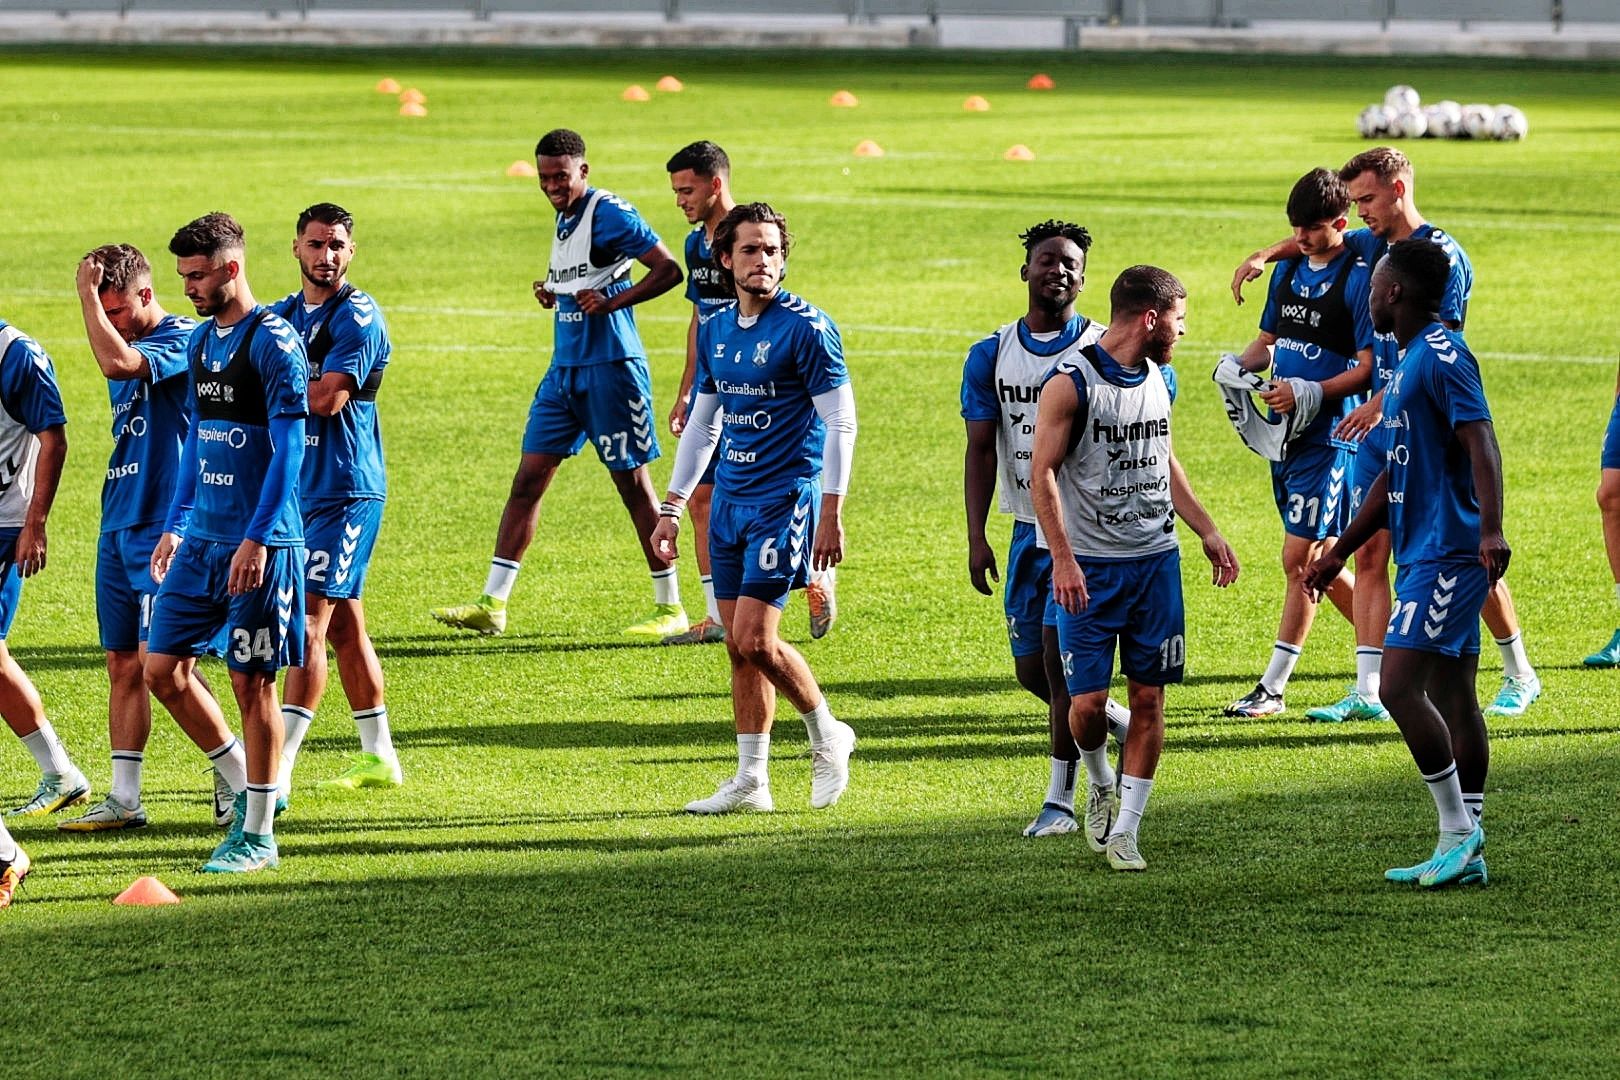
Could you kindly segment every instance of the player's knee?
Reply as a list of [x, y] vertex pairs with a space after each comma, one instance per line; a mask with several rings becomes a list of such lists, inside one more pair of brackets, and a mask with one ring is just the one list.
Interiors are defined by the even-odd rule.
[[144, 681], [149, 691], [161, 701], [169, 702], [182, 694], [185, 682], [179, 662], [176, 658], [164, 656], [149, 656], [143, 670]]
[[1596, 501], [1602, 513], [1606, 516], [1620, 517], [1620, 476], [1611, 481], [1607, 474], [1596, 490]]
[[776, 654], [776, 642], [773, 636], [760, 629], [743, 630], [735, 636], [728, 634], [727, 643], [734, 655], [741, 658], [742, 662], [754, 667], [767, 668], [771, 666]]
[[141, 683], [144, 677], [144, 670], [138, 651], [108, 651], [107, 656], [107, 668], [110, 682], [115, 686], [137, 684]]
[[511, 500], [525, 502], [538, 502], [546, 490], [555, 471], [555, 466], [531, 464], [527, 462], [521, 465], [513, 477], [509, 496]]

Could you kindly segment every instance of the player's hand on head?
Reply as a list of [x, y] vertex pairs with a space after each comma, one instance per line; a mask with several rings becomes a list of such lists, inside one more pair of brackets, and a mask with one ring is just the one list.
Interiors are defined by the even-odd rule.
[[1239, 563], [1234, 550], [1226, 540], [1218, 533], [1212, 533], [1203, 539], [1204, 551], [1212, 566], [1212, 582], [1216, 587], [1225, 588], [1237, 580], [1239, 573]]
[[1501, 534], [1482, 534], [1480, 545], [1480, 560], [1487, 573], [1488, 582], [1492, 585], [1505, 575], [1511, 558], [1511, 549]]
[[984, 540], [970, 541], [969, 550], [969, 562], [970, 580], [977, 592], [986, 595], [994, 595], [990, 582], [1000, 583], [996, 558], [993, 548]]
[[1265, 261], [1257, 255], [1252, 255], [1236, 268], [1233, 277], [1231, 287], [1235, 302], [1241, 306], [1244, 302], [1242, 291], [1244, 285], [1259, 278], [1264, 272]]
[[105, 269], [102, 263], [93, 255], [86, 255], [79, 263], [76, 274], [76, 283], [81, 294], [95, 295], [99, 293], [99, 287], [104, 279]]

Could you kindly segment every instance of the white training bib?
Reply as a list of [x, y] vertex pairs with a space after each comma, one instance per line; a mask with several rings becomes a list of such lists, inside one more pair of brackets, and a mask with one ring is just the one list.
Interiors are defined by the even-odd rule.
[[1042, 356], [1026, 350], [1020, 338], [1018, 321], [999, 328], [993, 376], [1000, 415], [997, 429], [999, 510], [1022, 522], [1035, 524], [1031, 488], [1031, 466], [1036, 414], [1041, 384], [1057, 362], [1073, 356], [1075, 350], [1100, 338], [1105, 327], [1087, 319], [1073, 347], [1055, 355]]
[[608, 193], [598, 188], [591, 195], [575, 226], [565, 238], [554, 236], [547, 273], [546, 287], [552, 294], [569, 295], [588, 290], [599, 290], [628, 273], [634, 260], [626, 258], [604, 266], [595, 265], [591, 260], [594, 211], [599, 201]]

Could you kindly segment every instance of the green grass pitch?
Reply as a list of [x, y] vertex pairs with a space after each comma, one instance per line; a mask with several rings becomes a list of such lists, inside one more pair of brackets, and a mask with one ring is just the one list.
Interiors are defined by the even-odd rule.
[[[209, 209], [230, 209], [248, 228], [250, 279], [264, 301], [294, 289], [292, 219], [309, 202], [341, 201], [359, 218], [353, 278], [385, 307], [396, 351], [382, 403], [393, 491], [367, 597], [408, 782], [401, 792], [342, 799], [300, 790], [281, 826], [282, 870], [228, 883], [192, 874], [213, 844], [203, 760], [160, 712], [149, 754], [145, 832], [70, 838], [39, 822], [16, 829], [38, 868], [0, 927], [5, 1058], [25, 1075], [831, 1075], [1406, 1076], [1611, 1076], [1619, 1041], [1616, 674], [1579, 668], [1617, 623], [1592, 492], [1614, 384], [1620, 68], [1497, 63], [911, 54], [10, 52], [0, 70], [0, 314], [44, 341], [62, 376], [72, 446], [44, 575], [30, 582], [10, 643], [99, 792], [106, 789], [105, 681], [95, 635], [91, 573], [108, 408], [72, 294], [75, 260], [96, 243], [127, 239], [152, 254], [164, 303], [186, 310], [164, 249], [174, 227]], [[1465, 243], [1478, 273], [1467, 336], [1481, 360], [1506, 460], [1510, 582], [1547, 693], [1526, 718], [1494, 723], [1489, 889], [1428, 895], [1385, 886], [1380, 871], [1427, 853], [1434, 811], [1391, 725], [1307, 726], [1303, 707], [1337, 698], [1351, 675], [1351, 634], [1337, 617], [1321, 617], [1280, 720], [1234, 721], [1213, 714], [1252, 684], [1271, 643], [1281, 591], [1279, 530], [1263, 465], [1236, 442], [1206, 375], [1216, 356], [1251, 336], [1259, 304], [1235, 308], [1226, 287], [1238, 259], [1284, 232], [1283, 201], [1297, 175], [1355, 153], [1355, 113], [1397, 81], [1457, 101], [1514, 101], [1530, 116], [1524, 144], [1411, 143], [1423, 211]], [[502, 639], [460, 640], [427, 620], [426, 608], [476, 595], [551, 329], [528, 287], [544, 266], [551, 213], [532, 182], [502, 176], [553, 125], [586, 135], [595, 180], [634, 201], [677, 252], [683, 230], [661, 165], [680, 144], [709, 136], [732, 152], [736, 192], [784, 208], [798, 237], [789, 283], [842, 325], [862, 416], [838, 629], [812, 645], [797, 601], [784, 622], [860, 740], [849, 793], [833, 812], [810, 813], [802, 728], [789, 711], [778, 731], [774, 815], [697, 821], [673, 813], [734, 767], [722, 652], [627, 647], [616, 632], [648, 606], [648, 583], [623, 511], [594, 460], [569, 465], [548, 497]], [[1219, 594], [1188, 547], [1189, 678], [1169, 695], [1167, 749], [1141, 837], [1150, 872], [1115, 876], [1075, 838], [1021, 840], [1046, 780], [1044, 721], [1011, 677], [999, 606], [966, 583], [957, 387], [966, 347], [1023, 310], [1017, 231], [1051, 215], [1083, 221], [1097, 238], [1081, 310], [1105, 317], [1107, 285], [1126, 264], [1161, 263], [1190, 287], [1190, 333], [1178, 351], [1177, 451], [1244, 564], [1241, 582]], [[678, 380], [687, 307], [673, 294], [639, 310], [662, 414]], [[355, 736], [335, 678], [299, 765], [304, 783], [338, 772]], [[186, 898], [175, 909], [119, 910], [107, 900], [140, 874], [158, 874]], [[388, 75], [427, 93], [429, 116], [407, 120], [372, 85]], [[5, 745], [0, 791], [20, 802], [36, 776], [21, 746]], [[633, 105], [618, 92], [669, 72], [688, 88]], [[1488, 644], [1479, 685], [1493, 692], [1500, 662]], [[840, 87], [860, 96], [858, 109], [826, 106]], [[1014, 142], [1035, 150], [1033, 163], [1001, 160]], [[1043, 68], [1057, 91], [1022, 89]], [[851, 157], [869, 137], [887, 156]]]

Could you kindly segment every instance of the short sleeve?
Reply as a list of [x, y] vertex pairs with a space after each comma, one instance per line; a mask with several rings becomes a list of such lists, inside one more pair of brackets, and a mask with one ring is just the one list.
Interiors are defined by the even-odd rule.
[[1156, 365], [1165, 383], [1171, 404], [1175, 404], [1177, 397], [1179, 386], [1177, 375], [1173, 366], [1168, 364]]
[[1432, 345], [1433, 361], [1427, 373], [1429, 388], [1449, 426], [1454, 429], [1466, 423], [1491, 420], [1491, 416], [1484, 394], [1480, 373], [1475, 357], [1453, 339], [1450, 350]]
[[251, 358], [263, 384], [267, 418], [307, 416], [307, 359], [302, 340], [289, 324], [274, 315], [267, 315], [253, 341]]
[[971, 346], [964, 364], [961, 388], [961, 416], [968, 421], [999, 421], [1001, 412], [994, 382], [995, 361], [999, 340], [998, 335], [992, 335]]
[[353, 378], [357, 386], [365, 381], [386, 351], [386, 335], [381, 316], [368, 295], [356, 293], [334, 313], [328, 325], [333, 343], [321, 364], [322, 373], [346, 374]]
[[1344, 233], [1344, 244], [1371, 269], [1384, 254], [1385, 244], [1370, 228], [1359, 228]]
[[6, 411], [33, 434], [67, 423], [51, 359], [34, 341], [24, 338], [13, 342], [0, 361], [0, 400]]
[[697, 277], [692, 271], [704, 261], [700, 256], [702, 232], [700, 226], [687, 234], [683, 250], [683, 258], [686, 270], [685, 299], [696, 306], [701, 300], [698, 290]]
[[593, 216], [592, 245], [610, 250], [620, 258], [637, 259], [646, 254], [661, 242], [660, 238], [644, 220], [633, 206], [613, 195], [604, 193], [597, 202]]
[[189, 322], [172, 325], [159, 332], [134, 343], [132, 347], [145, 359], [150, 370], [149, 382], [155, 386], [172, 378], [184, 377], [187, 372], [191, 334]]
[[839, 331], [825, 313], [813, 309], [806, 313], [799, 336], [795, 359], [799, 374], [809, 394], [814, 397], [843, 385], [849, 382]]

